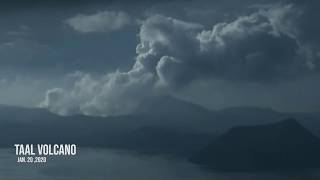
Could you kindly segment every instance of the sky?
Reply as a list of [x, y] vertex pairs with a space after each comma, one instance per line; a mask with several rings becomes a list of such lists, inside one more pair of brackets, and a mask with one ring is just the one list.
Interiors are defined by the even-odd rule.
[[1, 3], [0, 11], [0, 103], [28, 107], [42, 107], [62, 115], [79, 114], [107, 116], [129, 114], [137, 110], [141, 102], [152, 97], [167, 94], [199, 104], [211, 109], [219, 109], [237, 106], [267, 107], [280, 111], [303, 112], [319, 111], [320, 103], [320, 76], [319, 72], [320, 58], [320, 26], [317, 20], [320, 15], [318, 11], [320, 4], [317, 0], [246, 0], [242, 1], [230, 0], [196, 0], [150, 1], [142, 0], [133, 2], [126, 0], [95, 1], [75, 0], [62, 1], [44, 0], [12, 0]]

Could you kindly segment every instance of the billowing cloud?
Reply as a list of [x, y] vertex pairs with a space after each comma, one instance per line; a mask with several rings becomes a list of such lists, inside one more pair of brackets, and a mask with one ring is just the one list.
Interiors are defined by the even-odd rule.
[[208, 79], [213, 78], [234, 82], [253, 82], [264, 83], [294, 78], [315, 72], [316, 67], [315, 58], [306, 55], [315, 53], [309, 44], [304, 44], [299, 38], [299, 28], [294, 28], [300, 12], [294, 5], [276, 5], [265, 9], [261, 9], [248, 15], [241, 16], [229, 22], [216, 23], [210, 30], [200, 24], [188, 22], [160, 15], [151, 16], [142, 22], [139, 35], [140, 41], [136, 49], [137, 54], [136, 61], [131, 70], [127, 72], [113, 72], [95, 80], [89, 75], [82, 75], [72, 89], [54, 89], [47, 92], [46, 99], [40, 105], [61, 114], [82, 113], [92, 115], [114, 115], [127, 114], [136, 110], [145, 97], [154, 96], [160, 86], [170, 90], [176, 90], [197, 79]]
[[261, 11], [247, 16], [243, 16], [230, 23], [220, 23], [215, 25], [212, 30], [206, 31], [202, 31], [198, 36], [200, 43], [202, 59], [206, 65], [203, 69], [197, 70], [200, 72], [207, 72], [217, 78], [232, 80], [255, 81], [267, 81], [278, 80], [279, 78], [283, 78], [295, 76], [295, 73], [304, 69], [305, 63], [300, 58], [297, 53], [297, 49], [300, 49], [299, 45], [294, 38], [291, 37], [276, 26], [268, 16], [269, 11]]
[[[182, 86], [196, 79], [203, 78], [216, 78], [234, 81], [250, 81], [265, 82], [276, 81], [287, 78], [293, 78], [300, 75], [306, 71], [310, 71], [308, 64], [308, 59], [301, 52], [303, 47], [296, 37], [296, 32], [292, 29], [288, 27], [293, 25], [293, 20], [288, 18], [288, 14], [292, 14], [297, 12], [296, 8], [291, 5], [284, 6], [272, 6], [272, 8], [265, 10], [261, 10], [246, 16], [241, 16], [233, 21], [215, 24], [211, 30], [206, 30], [200, 25], [196, 25], [192, 23], [181, 22], [177, 20], [161, 16], [154, 16], [145, 21], [141, 28], [140, 34], [141, 42], [137, 47], [138, 51], [137, 61], [144, 65], [149, 71], [156, 71], [157, 76], [161, 81], [170, 86], [176, 87]], [[291, 15], [293, 19], [296, 17]]]
[[72, 27], [73, 29], [82, 33], [101, 32], [109, 32], [116, 31], [132, 23], [133, 19], [126, 13], [121, 11], [100, 11], [99, 13], [87, 15], [79, 14], [66, 20], [66, 23]]
[[89, 74], [80, 74], [71, 89], [65, 90], [67, 89], [55, 88], [47, 91], [45, 99], [39, 106], [48, 108], [53, 112], [63, 115], [75, 114], [98, 115], [104, 116], [111, 115], [120, 115], [132, 113], [136, 109], [143, 98], [148, 98], [152, 91], [153, 75], [146, 73], [141, 73], [137, 71], [131, 71], [126, 73], [120, 72], [111, 73], [97, 79], [92, 78]]
[[[159, 51], [163, 46], [163, 53], [169, 49], [164, 46], [171, 44], [172, 38], [180, 38], [176, 41], [180, 43], [171, 47], [171, 52], [177, 52], [181, 41], [185, 41], [185, 45], [187, 46], [185, 39], [189, 37], [195, 37], [194, 30], [203, 27], [196, 24], [183, 22], [178, 20], [157, 15], [146, 20], [142, 25], [140, 34], [141, 42], [137, 47], [137, 54], [136, 61], [131, 70], [127, 72], [116, 72], [107, 74], [97, 79], [92, 78], [89, 74], [77, 74], [78, 78], [71, 89], [66, 89], [56, 88], [47, 91], [45, 99], [40, 105], [56, 113], [65, 115], [81, 113], [89, 115], [100, 115], [104, 116], [129, 114], [136, 110], [144, 99], [149, 98], [155, 94], [159, 78], [156, 71], [156, 67], [162, 55]], [[162, 31], [158, 31], [157, 26], [165, 28], [169, 28], [167, 32]], [[194, 43], [189, 42], [190, 46]], [[180, 54], [183, 54], [182, 48]], [[175, 31], [173, 35], [172, 29]], [[168, 38], [169, 34], [171, 38]]]

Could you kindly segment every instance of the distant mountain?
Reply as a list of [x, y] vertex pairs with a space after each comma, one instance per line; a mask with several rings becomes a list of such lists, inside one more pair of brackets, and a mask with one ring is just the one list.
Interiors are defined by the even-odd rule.
[[231, 171], [258, 171], [291, 170], [320, 167], [320, 139], [315, 136], [295, 120], [293, 119], [289, 119], [280, 122], [266, 125], [235, 127], [224, 134], [217, 138], [209, 145], [190, 159], [193, 162], [214, 170]]
[[179, 99], [169, 96], [158, 96], [158, 97], [146, 100], [141, 104], [139, 113], [147, 114], [156, 116], [169, 117], [185, 117], [189, 116], [193, 117], [197, 116], [197, 117], [206, 115], [210, 116], [212, 112], [209, 110], [199, 105], [183, 100]]
[[190, 128], [183, 128], [192, 125], [183, 123], [183, 118], [176, 121], [171, 121], [175, 118], [167, 118], [154, 114], [143, 113], [133, 115], [110, 117], [97, 117], [80, 115], [68, 116], [60, 116], [50, 112], [45, 109], [37, 108], [26, 108], [0, 105], [0, 147], [11, 147], [16, 143], [30, 144], [31, 143], [75, 143], [80, 146], [93, 147], [104, 147], [131, 150], [143, 153], [162, 154], [171, 154], [181, 156], [186, 156], [203, 147], [209, 143], [214, 135], [211, 133], [191, 132]]
[[184, 130], [188, 130], [192, 132], [199, 132], [220, 134], [235, 126], [239, 126], [260, 125], [278, 122], [284, 119], [292, 117], [298, 119], [301, 124], [313, 132], [320, 136], [320, 113], [290, 113], [278, 112], [269, 108], [251, 107], [233, 107], [220, 110], [211, 110], [196, 104], [169, 96], [160, 96], [153, 99], [148, 99], [142, 104], [136, 114], [143, 114], [151, 118], [156, 122], [161, 122], [161, 124], [166, 124], [172, 127], [173, 126]]
[[[135, 114], [121, 116], [107, 117], [99, 117], [80, 115], [66, 116], [62, 116], [54, 114], [45, 109], [37, 108], [28, 108], [0, 105], [0, 146], [5, 147], [11, 146], [15, 143], [76, 143], [81, 146], [100, 147], [111, 147], [127, 149], [131, 149], [142, 152], [149, 152], [154, 153], [169, 152], [176, 153], [185, 150], [190, 150], [186, 154], [195, 150], [206, 143], [210, 143], [210, 137], [219, 135], [236, 126], [258, 125], [278, 122], [282, 119], [290, 117], [295, 117], [307, 128], [320, 136], [320, 114], [298, 113], [280, 113], [270, 109], [256, 108], [229, 108], [218, 111], [212, 111], [195, 104], [169, 96], [160, 96], [153, 99], [149, 99], [143, 102]], [[177, 144], [174, 146], [169, 144]]]
[[194, 104], [190, 102], [168, 96], [158, 96], [158, 97], [150, 99], [145, 100], [141, 105], [137, 114], [143, 114], [147, 116], [152, 118], [155, 122], [161, 122], [162, 125], [166, 125], [172, 127], [185, 131], [196, 132], [210, 132], [216, 131], [211, 128], [215, 126], [215, 122], [218, 120], [214, 116], [213, 112], [199, 105]]

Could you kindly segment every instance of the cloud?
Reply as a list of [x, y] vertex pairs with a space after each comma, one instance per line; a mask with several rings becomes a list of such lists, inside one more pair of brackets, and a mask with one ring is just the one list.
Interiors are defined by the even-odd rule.
[[153, 75], [148, 73], [143, 73], [133, 70], [129, 72], [117, 72], [111, 73], [97, 79], [92, 78], [89, 74], [80, 74], [78, 78], [75, 81], [74, 86], [68, 89], [55, 88], [47, 91], [44, 101], [40, 105], [40, 107], [44, 107], [49, 109], [53, 112], [63, 115], [77, 114], [96, 115], [105, 116], [130, 114], [138, 107], [140, 102], [145, 98], [148, 98], [152, 94]]
[[178, 20], [161, 16], [156, 16], [148, 18], [141, 27], [140, 35], [141, 41], [138, 47], [138, 55], [137, 60], [147, 69], [152, 72], [156, 69], [156, 73], [160, 80], [166, 84], [173, 87], [182, 87], [192, 81], [197, 79], [208, 78], [216, 78], [233, 81], [245, 81], [266, 82], [277, 81], [288, 78], [293, 78], [302, 74], [306, 71], [310, 70], [307, 66], [307, 59], [299, 52], [302, 48], [295, 36], [295, 32], [286, 26], [291, 26], [291, 19], [287, 19], [288, 14], [293, 14], [297, 10], [291, 5], [285, 6], [274, 6], [270, 9], [265, 10], [261, 10], [245, 16], [241, 16], [230, 22], [224, 22], [215, 24], [211, 30], [205, 30], [203, 26], [192, 23], [182, 22]]
[[[92, 78], [91, 75], [82, 73], [76, 75], [79, 77], [74, 81], [74, 86], [69, 89], [65, 89], [55, 88], [47, 91], [44, 101], [40, 103], [40, 107], [47, 108], [53, 112], [63, 115], [76, 114], [97, 115], [104, 116], [129, 114], [135, 111], [144, 100], [155, 95], [157, 86], [158, 76], [155, 71], [159, 60], [155, 53], [162, 55], [158, 51], [158, 46], [167, 45], [171, 44], [171, 39], [165, 36], [171, 35], [171, 38], [180, 38], [182, 40], [191, 35], [193, 29], [200, 29], [200, 25], [185, 22], [161, 16], [155, 16], [148, 19], [142, 24], [140, 37], [142, 42], [137, 47], [137, 54], [136, 61], [131, 70], [127, 72], [121, 72], [117, 71], [112, 73], [107, 74], [97, 79]], [[160, 32], [156, 26], [163, 26], [163, 28], [169, 27], [168, 32]], [[175, 51], [183, 44], [178, 44], [171, 47], [171, 51]], [[172, 34], [172, 30], [175, 30], [175, 34]], [[187, 31], [181, 34], [181, 31]], [[148, 41], [154, 39], [154, 42]], [[190, 46], [193, 43], [189, 42]], [[180, 54], [184, 53], [181, 50]]]
[[299, 39], [299, 28], [294, 28], [300, 12], [294, 5], [275, 5], [265, 9], [261, 9], [247, 15], [240, 16], [234, 20], [218, 23], [207, 29], [202, 25], [197, 23], [187, 22], [173, 18], [160, 15], [152, 15], [142, 22], [139, 34], [140, 41], [136, 48], [136, 60], [131, 70], [124, 72], [118, 72], [110, 73], [96, 79], [87, 74], [82, 75], [71, 89], [54, 89], [47, 92], [45, 101], [40, 105], [63, 115], [78, 113], [106, 116], [128, 114], [134, 112], [145, 98], [155, 96], [162, 87], [168, 91], [176, 91], [195, 80], [215, 78], [232, 82], [245, 82], [268, 83], [281, 81], [285, 79], [293, 79], [307, 74], [316, 72], [317, 64], [313, 63], [316, 57], [312, 56], [316, 51]]
[[[198, 72], [204, 72], [208, 71], [209, 74], [222, 79], [248, 81], [272, 81], [288, 77], [290, 78], [296, 75], [297, 71], [299, 72], [303, 70], [306, 63], [301, 60], [296, 51], [300, 48], [296, 40], [275, 25], [268, 15], [269, 15], [270, 11], [260, 11], [247, 16], [241, 16], [234, 21], [229, 23], [221, 23], [217, 24], [209, 31], [203, 31], [196, 37], [200, 40], [201, 54], [201, 59], [208, 65], [203, 69], [199, 69]], [[210, 66], [209, 70], [205, 68]]]
[[67, 19], [65, 22], [73, 28], [73, 29], [82, 33], [103, 32], [111, 32], [119, 30], [132, 23], [133, 19], [126, 13], [121, 11], [101, 11], [95, 14], [87, 15], [80, 14], [76, 16]]
[[[161, 79], [161, 82], [165, 85], [169, 85], [170, 80], [176, 79], [175, 83], [179, 84], [184, 82], [178, 82], [178, 80], [184, 81], [184, 79], [188, 79], [186, 72], [190, 68], [186, 66], [186, 62], [193, 60], [191, 59], [195, 52], [199, 51], [199, 46], [198, 41], [196, 38], [197, 34], [203, 29], [203, 26], [199, 24], [186, 22], [168, 17], [157, 15], [148, 18], [143, 24], [139, 34], [140, 38], [140, 42], [137, 46], [137, 60], [135, 66], [139, 65], [142, 66], [145, 71], [151, 72]], [[168, 67], [172, 70], [166, 69]]]

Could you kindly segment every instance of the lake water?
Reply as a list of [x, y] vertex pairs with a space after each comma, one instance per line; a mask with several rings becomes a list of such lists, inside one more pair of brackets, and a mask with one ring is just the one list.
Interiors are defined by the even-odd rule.
[[282, 174], [252, 173], [211, 173], [183, 160], [160, 156], [148, 156], [140, 155], [128, 152], [102, 149], [79, 149], [76, 156], [72, 157], [68, 156], [63, 157], [47, 157], [47, 162], [43, 164], [36, 164], [16, 163], [17, 158], [13, 148], [11, 149], [0, 149], [0, 179], [17, 180], [21, 180], [28, 179], [33, 180], [37, 179], [52, 180], [132, 180], [217, 180], [316, 180], [320, 179], [320, 173], [315, 172], [311, 173]]

